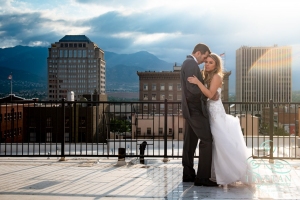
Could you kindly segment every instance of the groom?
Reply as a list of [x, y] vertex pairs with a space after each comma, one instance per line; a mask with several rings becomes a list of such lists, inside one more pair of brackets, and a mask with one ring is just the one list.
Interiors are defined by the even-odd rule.
[[[212, 149], [212, 136], [209, 123], [208, 112], [206, 107], [207, 97], [205, 97], [197, 85], [188, 82], [187, 78], [195, 75], [203, 84], [204, 82], [198, 65], [204, 62], [211, 52], [207, 45], [199, 43], [194, 48], [192, 55], [187, 56], [187, 59], [183, 62], [181, 70], [182, 99], [182, 108], [183, 116], [185, 119], [185, 128], [182, 163], [183, 167], [183, 182], [194, 182], [194, 185], [199, 186], [219, 186], [214, 182], [208, 179], [211, 177]], [[200, 139], [199, 148], [199, 158], [197, 176], [193, 167], [194, 163], [194, 153], [198, 143], [198, 139]]]

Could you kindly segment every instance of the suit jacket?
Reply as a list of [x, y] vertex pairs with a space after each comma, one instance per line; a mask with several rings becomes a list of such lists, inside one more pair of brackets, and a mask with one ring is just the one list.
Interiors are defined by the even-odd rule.
[[207, 101], [207, 97], [202, 93], [199, 87], [195, 84], [189, 83], [186, 78], [193, 76], [194, 74], [204, 85], [204, 82], [198, 65], [192, 56], [187, 56], [187, 59], [183, 62], [181, 70], [181, 75], [182, 97], [182, 107], [183, 117], [187, 119], [190, 117], [189, 104], [192, 105], [200, 105], [196, 107], [202, 112], [205, 117], [208, 117], [208, 114], [206, 105]]

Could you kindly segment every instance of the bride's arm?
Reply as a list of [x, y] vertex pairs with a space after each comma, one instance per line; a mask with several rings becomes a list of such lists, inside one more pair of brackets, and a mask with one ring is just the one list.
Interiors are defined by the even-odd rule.
[[218, 88], [219, 88], [222, 82], [222, 77], [217, 74], [215, 74], [212, 79], [210, 84], [210, 88], [208, 89], [199, 81], [197, 77], [193, 76], [194, 77], [188, 77], [188, 81], [191, 83], [198, 85], [198, 86], [204, 95], [209, 98], [213, 98], [216, 93]]

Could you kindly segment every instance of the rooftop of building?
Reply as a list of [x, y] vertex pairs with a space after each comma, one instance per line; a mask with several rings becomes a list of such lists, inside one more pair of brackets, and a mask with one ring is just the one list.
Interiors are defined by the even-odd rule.
[[[103, 199], [206, 199], [294, 199], [299, 199], [300, 191], [300, 165], [299, 160], [287, 161], [290, 171], [285, 174], [276, 173], [276, 170], [273, 171], [269, 165], [276, 166], [268, 161], [256, 160], [260, 167], [254, 170], [261, 176], [255, 180], [255, 185], [231, 184], [227, 188], [219, 187], [211, 187], [195, 186], [190, 182], [182, 182], [182, 163], [181, 159], [171, 159], [165, 163], [160, 159], [146, 159], [144, 164], [140, 164], [138, 160], [131, 158], [125, 158], [126, 165], [117, 166], [117, 158], [91, 158], [69, 157], [64, 161], [60, 161], [55, 157], [30, 158], [0, 157], [0, 199], [5, 200], [17, 199], [30, 200], [42, 199], [47, 200], [58, 199], [65, 200], [70, 199], [74, 200]], [[195, 167], [196, 169], [198, 159], [196, 159]]]
[[0, 97], [0, 102], [9, 102], [21, 100], [24, 101], [29, 101], [27, 100], [31, 101], [36, 100], [37, 102], [38, 98], [32, 99], [26, 99], [22, 97], [17, 96], [14, 94], [9, 94], [8, 96], [1, 98]]
[[61, 39], [60, 38], [59, 42], [89, 42], [87, 43], [92, 42], [87, 36], [83, 35], [66, 35]]

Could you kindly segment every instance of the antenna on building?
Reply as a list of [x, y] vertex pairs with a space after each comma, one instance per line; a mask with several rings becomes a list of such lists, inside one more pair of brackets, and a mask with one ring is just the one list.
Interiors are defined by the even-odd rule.
[[10, 81], [11, 88], [10, 95], [12, 95], [12, 71], [11, 73], [8, 77], [8, 78]]

